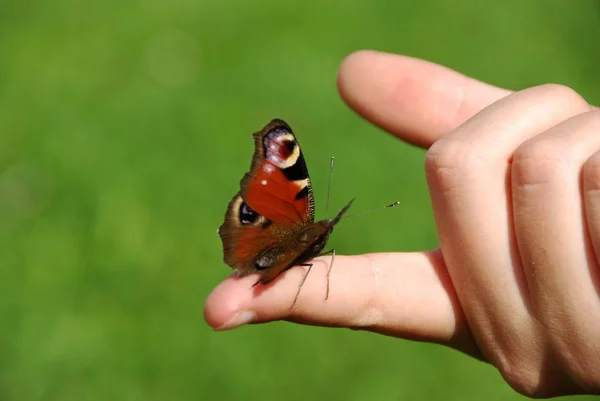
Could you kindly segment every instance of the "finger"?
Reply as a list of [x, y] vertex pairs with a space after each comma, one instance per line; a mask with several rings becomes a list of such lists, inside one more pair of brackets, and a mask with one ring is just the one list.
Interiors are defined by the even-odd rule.
[[359, 51], [346, 58], [341, 65], [338, 77], [338, 87], [343, 100], [360, 115], [384, 129], [411, 143], [424, 147], [428, 147], [439, 138], [459, 125], [488, 105], [508, 95], [511, 91], [495, 87], [468, 77], [442, 66], [415, 58], [372, 51]]
[[[512, 169], [513, 206], [515, 218], [515, 232], [531, 299], [531, 306], [549, 334], [558, 342], [555, 346], [569, 356], [578, 353], [583, 359], [597, 352], [590, 346], [600, 334], [600, 307], [597, 288], [594, 283], [598, 278], [597, 265], [592, 247], [587, 235], [582, 200], [581, 173], [584, 162], [600, 148], [600, 111], [591, 111], [576, 116], [523, 143], [514, 154]], [[591, 220], [590, 227], [595, 231], [600, 229], [595, 221]], [[579, 361], [582, 368], [586, 361]]]
[[[535, 338], [531, 333], [531, 323], [527, 309], [527, 291], [513, 239], [510, 186], [507, 187], [510, 159], [515, 149], [524, 141], [573, 116], [589, 110], [587, 103], [571, 89], [556, 85], [543, 85], [512, 94], [498, 101], [434, 144], [428, 152], [426, 164], [427, 175], [441, 247], [453, 282], [468, 321], [480, 344], [498, 344], [493, 362], [499, 366], [505, 365], [504, 355], [510, 358], [525, 352], [534, 355], [534, 345], [526, 340]], [[507, 335], [521, 332], [523, 336]]]
[[255, 277], [238, 278], [232, 277], [220, 284], [209, 296], [205, 305], [205, 320], [217, 330], [229, 329], [247, 323], [261, 323], [276, 320], [286, 320], [306, 324], [331, 327], [343, 327], [368, 330], [392, 336], [440, 343], [452, 346], [470, 354], [477, 354], [450, 283], [440, 254], [436, 252], [423, 253], [387, 253], [356, 256], [336, 256], [330, 279], [330, 297], [325, 301], [326, 275], [331, 258], [323, 257], [315, 259], [312, 269], [300, 292], [296, 305], [292, 311], [291, 306], [299, 284], [306, 270], [298, 266], [290, 269], [269, 285], [250, 288], [255, 281]]

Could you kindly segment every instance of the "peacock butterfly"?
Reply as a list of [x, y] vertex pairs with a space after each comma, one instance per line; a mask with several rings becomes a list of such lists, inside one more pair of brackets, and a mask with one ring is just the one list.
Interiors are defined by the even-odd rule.
[[[314, 199], [306, 163], [298, 142], [290, 126], [282, 120], [274, 119], [253, 135], [255, 148], [250, 170], [240, 182], [241, 189], [229, 203], [224, 220], [218, 231], [223, 244], [224, 258], [225, 263], [237, 271], [239, 276], [243, 277], [253, 273], [259, 273], [260, 277], [257, 283], [267, 284], [283, 272], [296, 265], [309, 266], [301, 283], [292, 306], [296, 303], [301, 288], [312, 266], [309, 262], [314, 257], [334, 252], [322, 252], [334, 227], [350, 207], [353, 200], [348, 203], [335, 217], [314, 222]], [[327, 274], [327, 285], [326, 300], [329, 292], [329, 274], [333, 263], [333, 259]]]

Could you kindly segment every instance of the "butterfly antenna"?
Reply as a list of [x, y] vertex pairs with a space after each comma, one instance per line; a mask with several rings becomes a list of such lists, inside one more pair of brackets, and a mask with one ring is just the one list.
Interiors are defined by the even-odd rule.
[[383, 206], [373, 209], [355, 213], [349, 215], [343, 216], [344, 219], [349, 218], [355, 217], [363, 215], [368, 214], [388, 208], [394, 207], [400, 204], [399, 200], [392, 203], [384, 206]]
[[334, 166], [334, 157], [332, 156], [330, 160], [329, 178], [328, 182], [327, 195], [326, 201], [325, 216], [325, 220], [326, 218], [327, 220], [330, 195], [331, 184], [333, 168]]

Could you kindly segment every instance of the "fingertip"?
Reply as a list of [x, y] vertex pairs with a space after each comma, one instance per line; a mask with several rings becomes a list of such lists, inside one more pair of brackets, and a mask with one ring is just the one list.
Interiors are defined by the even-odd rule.
[[249, 277], [242, 278], [232, 275], [219, 284], [213, 290], [206, 299], [203, 312], [205, 321], [215, 330], [225, 330], [234, 328], [232, 322], [235, 317], [242, 309], [243, 302], [248, 292], [245, 287], [250, 287], [253, 282]]
[[[380, 94], [373, 91], [385, 82], [386, 78], [376, 73], [378, 69], [386, 70], [386, 60], [392, 55], [372, 50], [359, 50], [347, 56], [342, 62], [339, 69], [337, 77], [337, 86], [341, 96], [345, 103], [369, 120], [371, 112], [376, 111], [376, 108], [364, 107], [370, 102], [378, 99]], [[385, 86], [379, 89], [385, 90]]]
[[337, 77], [337, 85], [343, 100], [352, 104], [355, 99], [356, 91], [354, 86], [355, 82], [354, 77], [360, 77], [360, 74], [369, 69], [377, 58], [377, 52], [372, 50], [359, 50], [348, 55], [341, 62]]
[[370, 50], [363, 50], [350, 54], [341, 64], [337, 80], [338, 90], [343, 101], [351, 108], [365, 119], [408, 142], [424, 147], [430, 146], [440, 135], [440, 130], [430, 121], [440, 117], [430, 112], [434, 105], [440, 99], [430, 99], [440, 88], [432, 88], [429, 82], [443, 67], [418, 59]]
[[208, 296], [204, 306], [204, 319], [215, 331], [222, 331], [232, 329], [250, 323], [262, 323], [285, 318], [291, 313], [292, 298], [290, 298], [299, 284], [301, 277], [305, 271], [303, 267], [297, 266], [282, 273], [269, 283], [256, 285], [259, 275], [254, 274], [241, 278], [236, 275], [232, 275], [219, 284]]
[[203, 311], [204, 315], [204, 319], [208, 325], [215, 329], [223, 324], [227, 319], [223, 314], [223, 309], [217, 307], [221, 292], [220, 287], [224, 285], [225, 282], [222, 282], [211, 292], [205, 301]]

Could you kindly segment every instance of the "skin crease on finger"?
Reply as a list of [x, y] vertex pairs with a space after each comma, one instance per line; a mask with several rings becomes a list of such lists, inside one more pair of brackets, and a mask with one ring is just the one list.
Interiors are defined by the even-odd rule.
[[[412, 58], [368, 51], [357, 53], [347, 58], [342, 66], [338, 80], [341, 94], [348, 105], [371, 121], [408, 142], [428, 146], [450, 130], [455, 128], [472, 115], [511, 92], [474, 81], [446, 68]], [[351, 299], [341, 299], [334, 314], [322, 306], [336, 298], [334, 289], [330, 299], [323, 304], [322, 299], [324, 280], [314, 278], [324, 275], [316, 270], [307, 281], [300, 300], [298, 313], [302, 315], [297, 320], [287, 312], [276, 309], [296, 290], [303, 269], [293, 268], [283, 275], [280, 280], [263, 292], [254, 294], [254, 300], [250, 301], [241, 295], [248, 294], [246, 287], [249, 282], [234, 278], [228, 279], [213, 291], [205, 306], [205, 318], [214, 328], [228, 319], [236, 308], [243, 307], [255, 308], [259, 311], [256, 322], [278, 319], [287, 319], [309, 324], [353, 327], [357, 320], [351, 312], [365, 309], [357, 308]], [[424, 340], [444, 343], [459, 348], [464, 347], [447, 338], [448, 327], [453, 327], [447, 313], [440, 314], [446, 323], [439, 325], [432, 314], [433, 327], [427, 324], [403, 326], [403, 321], [414, 322], [422, 307], [428, 301], [419, 301], [418, 297], [413, 299], [413, 304], [405, 304], [400, 292], [383, 296], [399, 297], [395, 308], [401, 315], [375, 313], [382, 329], [378, 332], [401, 337], [410, 337], [414, 330], [427, 330], [440, 331], [433, 339], [423, 332], [419, 334]], [[571, 394], [578, 393], [582, 390], [565, 381], [559, 386], [552, 387], [550, 383], [546, 389], [532, 388], [531, 381], [521, 386], [510, 384], [524, 394], [533, 396]], [[405, 288], [420, 292], [440, 295], [439, 300], [448, 300], [438, 304], [434, 302], [429, 305], [433, 312], [443, 304], [442, 311], [454, 302], [448, 291], [440, 291], [439, 280], [437, 285], [422, 285], [431, 281], [415, 282]], [[360, 278], [361, 264], [343, 273], [338, 271], [347, 268], [344, 263], [338, 265], [337, 259], [332, 278], [332, 289], [341, 274], [343, 280], [352, 280], [353, 274]], [[422, 267], [414, 270], [408, 269], [407, 277], [396, 277], [389, 279], [399, 283], [416, 272], [435, 272], [432, 262], [417, 258], [414, 262]], [[382, 268], [393, 268], [395, 272], [405, 270], [405, 254], [390, 254], [390, 261], [381, 264]], [[432, 82], [446, 83], [448, 90], [440, 91], [428, 83], [429, 76], [435, 77]], [[359, 294], [356, 298], [364, 305], [370, 294]], [[276, 315], [270, 315], [260, 311], [278, 311]], [[459, 305], [450, 307], [451, 311], [461, 310]], [[354, 287], [347, 293], [341, 293], [347, 296], [354, 294]], [[384, 332], [395, 325], [399, 325], [394, 331]], [[516, 371], [528, 376], [532, 372]], [[393, 90], [384, 88], [390, 83]], [[524, 355], [535, 351], [529, 348]], [[390, 301], [383, 299], [380, 303], [385, 304]], [[406, 101], [407, 97], [411, 99], [410, 105]], [[372, 321], [358, 319], [364, 323]], [[378, 91], [384, 91], [378, 98]], [[541, 371], [533, 369], [534, 374]]]

